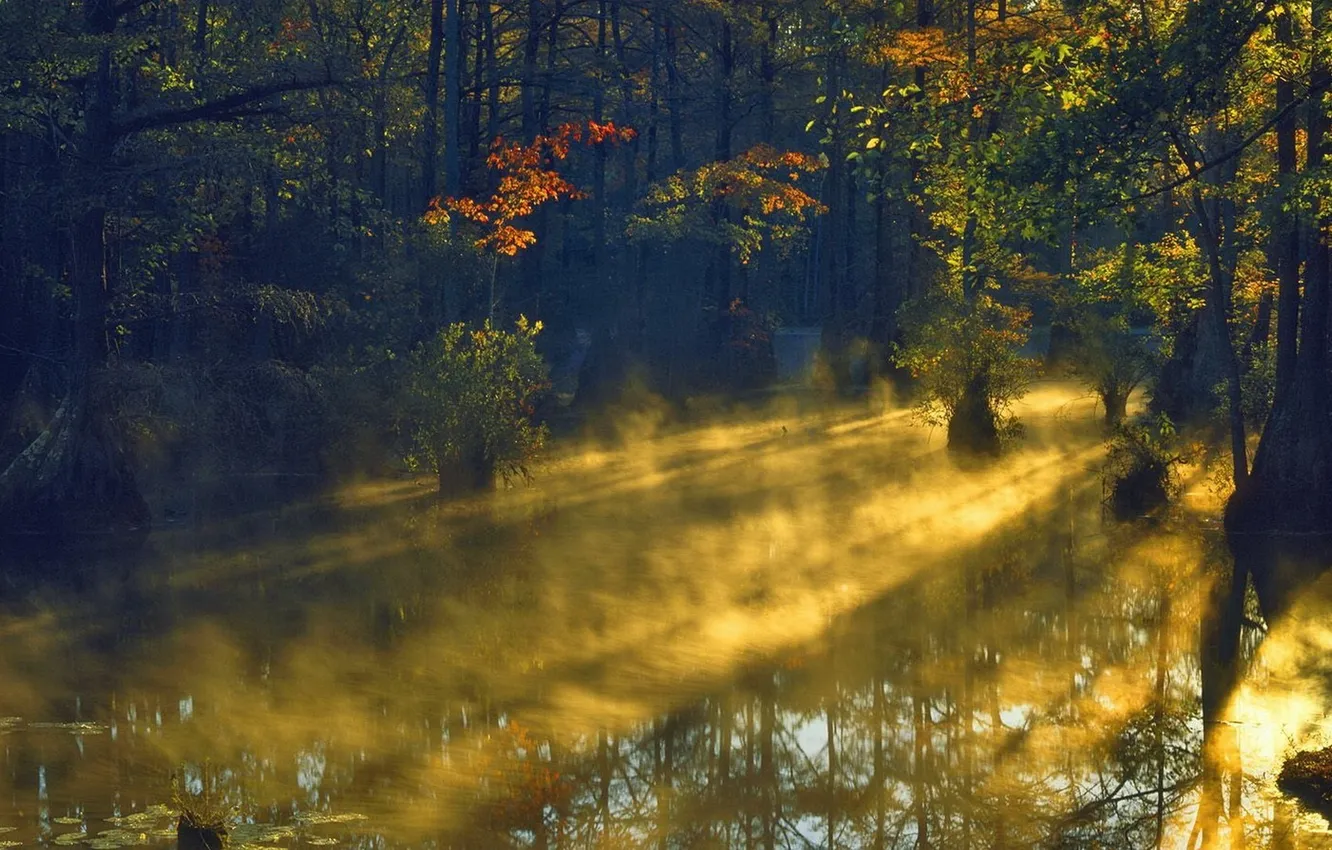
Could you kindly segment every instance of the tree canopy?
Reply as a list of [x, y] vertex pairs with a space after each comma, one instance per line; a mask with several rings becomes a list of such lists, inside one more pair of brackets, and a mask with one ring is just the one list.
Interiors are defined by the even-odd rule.
[[[1034, 327], [1078, 351], [1067, 359], [1119, 418], [1128, 388], [1149, 385], [1155, 408], [1180, 421], [1222, 423], [1236, 490], [1235, 528], [1302, 533], [1332, 526], [1308, 494], [1329, 490], [1327, 431], [1327, 2], [913, 0], [698, 0], [628, 4], [618, 0], [127, 0], [8, 0], [0, 5], [0, 395], [10, 420], [0, 451], [0, 500], [21, 525], [119, 503], [121, 523], [141, 524], [149, 511], [136, 476], [177, 474], [200, 463], [216, 474], [271, 467], [324, 475], [351, 439], [394, 430], [382, 415], [406, 384], [406, 357], [452, 326], [507, 328], [522, 316], [547, 328], [536, 343], [558, 398], [606, 398], [634, 374], [666, 397], [749, 390], [775, 378], [774, 340], [781, 328], [816, 328], [838, 388], [852, 392], [872, 375], [913, 386], [965, 449], [998, 450], [1006, 405], [1034, 374], [1026, 353]], [[319, 398], [320, 417], [296, 417], [306, 398]], [[249, 430], [220, 425], [241, 410]]]

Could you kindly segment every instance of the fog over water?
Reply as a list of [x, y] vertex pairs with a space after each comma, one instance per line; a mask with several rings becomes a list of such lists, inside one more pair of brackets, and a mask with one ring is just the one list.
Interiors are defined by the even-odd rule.
[[1104, 442], [1091, 401], [1067, 384], [1044, 383], [1021, 406], [1027, 438], [996, 464], [960, 469], [945, 453], [942, 434], [912, 424], [909, 412], [861, 403], [822, 407], [786, 398], [757, 413], [718, 413], [708, 425], [669, 426], [652, 411], [620, 417], [616, 432], [561, 446], [528, 486], [441, 505], [427, 481], [365, 482], [318, 501], [157, 534], [133, 558], [97, 565], [96, 578], [10, 581], [0, 609], [0, 847], [66, 844], [108, 848], [171, 841], [171, 781], [237, 810], [236, 844], [382, 847], [1135, 847], [1236, 846], [1240, 827], [1250, 847], [1321, 846], [1327, 823], [1277, 796], [1273, 777], [1289, 751], [1328, 744], [1332, 590], [1318, 586], [1268, 635], [1253, 621], [1240, 635], [1248, 672], [1223, 718], [1226, 815], [1218, 831], [1196, 829], [1204, 746], [1198, 628], [1213, 579], [1228, 569], [1205, 476], [1188, 478], [1182, 508], [1161, 522], [1117, 526], [1102, 515]]

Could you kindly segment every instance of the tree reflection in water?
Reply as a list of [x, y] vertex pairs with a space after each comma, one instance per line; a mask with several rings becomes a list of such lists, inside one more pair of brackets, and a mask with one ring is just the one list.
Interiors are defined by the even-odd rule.
[[[583, 742], [581, 757], [560, 760], [559, 787], [540, 808], [500, 804], [482, 829], [503, 827], [515, 843], [539, 846], [780, 847], [1178, 847], [1193, 828], [1209, 843], [1222, 839], [1197, 812], [1203, 775], [1231, 778], [1228, 837], [1241, 821], [1241, 783], [1233, 736], [1213, 735], [1225, 722], [1208, 723], [1209, 747], [1216, 749], [1218, 771], [1203, 771], [1200, 688], [1209, 668], [1198, 663], [1198, 623], [1209, 577], [1202, 567], [1204, 552], [1188, 532], [1157, 531], [1135, 548], [1132, 531], [1109, 530], [1077, 545], [1047, 546], [1036, 524], [1003, 540], [999, 561], [904, 589], [834, 626], [824, 643], [743, 676], [735, 687], [629, 734]], [[1271, 832], [1260, 811], [1249, 810], [1249, 833]], [[1105, 576], [1102, 555], [1125, 553], [1120, 569]]]
[[[536, 488], [479, 505], [442, 509], [403, 486], [350, 497], [304, 526], [271, 511], [160, 549], [110, 579], [63, 591], [45, 582], [6, 593], [0, 617], [0, 831], [0, 842], [99, 841], [98, 847], [157, 840], [173, 770], [197, 787], [210, 760], [215, 798], [246, 813], [234, 837], [284, 843], [392, 847], [1185, 847], [1279, 847], [1307, 821], [1274, 800], [1271, 781], [1284, 748], [1307, 741], [1327, 703], [1328, 603], [1315, 600], [1261, 641], [1253, 609], [1228, 593], [1229, 564], [1219, 540], [1191, 519], [1134, 528], [1101, 523], [1097, 431], [1042, 441], [1040, 420], [1027, 450], [990, 471], [955, 472], [901, 416], [856, 414], [784, 426], [747, 421], [637, 448], [575, 457]], [[1237, 676], [1258, 658], [1231, 701]]]

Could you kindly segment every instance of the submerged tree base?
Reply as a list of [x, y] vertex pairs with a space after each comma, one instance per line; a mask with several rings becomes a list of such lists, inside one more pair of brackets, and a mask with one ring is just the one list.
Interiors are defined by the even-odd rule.
[[1250, 570], [1265, 617], [1270, 621], [1284, 613], [1297, 591], [1326, 571], [1332, 560], [1332, 440], [1327, 439], [1332, 426], [1332, 408], [1321, 389], [1297, 388], [1289, 402], [1275, 409], [1269, 419], [1247, 485], [1233, 496], [1227, 506], [1225, 523], [1230, 549]]
[[956, 407], [948, 423], [948, 450], [961, 455], [977, 457], [1000, 455], [1001, 443], [997, 417], [983, 383], [973, 381]]
[[1106, 427], [1113, 430], [1127, 420], [1127, 406], [1129, 393], [1121, 390], [1108, 390], [1102, 389], [1098, 393], [1105, 411], [1104, 420]]
[[1111, 484], [1110, 507], [1115, 518], [1121, 520], [1137, 519], [1150, 514], [1167, 505], [1170, 499], [1168, 490], [1169, 470], [1161, 465], [1150, 464], [1135, 467]]
[[227, 843], [227, 831], [224, 825], [196, 825], [187, 816], [182, 815], [178, 821], [177, 830], [177, 850], [223, 850]]
[[63, 539], [136, 535], [151, 525], [150, 511], [138, 487], [126, 443], [114, 419], [104, 410], [97, 410], [88, 391], [68, 395], [45, 430], [0, 475], [0, 534]]
[[1282, 791], [1295, 797], [1325, 815], [1332, 814], [1332, 747], [1298, 753], [1284, 761], [1278, 780], [1278, 786]]
[[487, 491], [494, 488], [496, 477], [496, 461], [485, 452], [470, 452], [468, 457], [448, 457], [441, 461], [438, 471], [438, 494], [441, 499], [459, 498]]

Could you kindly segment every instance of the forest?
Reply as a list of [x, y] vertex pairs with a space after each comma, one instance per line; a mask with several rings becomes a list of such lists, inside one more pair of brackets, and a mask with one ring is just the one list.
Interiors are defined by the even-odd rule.
[[[1168, 846], [1287, 846], [1288, 803], [1267, 797], [1280, 763], [1332, 698], [1312, 647], [1328, 645], [1314, 586], [1332, 562], [1332, 0], [0, 0], [0, 649], [2, 773], [0, 835], [111, 848], [146, 843], [165, 787], [249, 808], [250, 839], [336, 843], [301, 831], [371, 820], [375, 846]], [[48, 552], [73, 540], [98, 552], [72, 566]], [[91, 813], [117, 826], [89, 839]], [[74, 591], [42, 583], [72, 573]]]
[[[0, 404], [5, 412], [0, 501], [10, 530], [137, 527], [152, 521], [143, 481], [266, 473], [325, 479], [413, 460], [439, 473], [442, 487], [484, 486], [497, 472], [523, 471], [552, 417], [606, 407], [632, 387], [670, 399], [755, 393], [777, 379], [774, 343], [786, 328], [816, 329], [823, 382], [844, 393], [889, 380], [963, 453], [996, 454], [1019, 429], [1008, 410], [1039, 370], [1073, 370], [1119, 424], [1130, 392], [1144, 385], [1168, 432], [1199, 427], [1228, 455], [1234, 490], [1226, 520], [1266, 586], [1281, 561], [1309, 559], [1282, 541], [1316, 539], [1332, 525], [1327, 419], [1326, 4], [1206, 2], [695, 2], [394, 0], [5, 2], [0, 5], [3, 157], [0, 175]], [[1128, 440], [1161, 440], [1161, 420]]]

